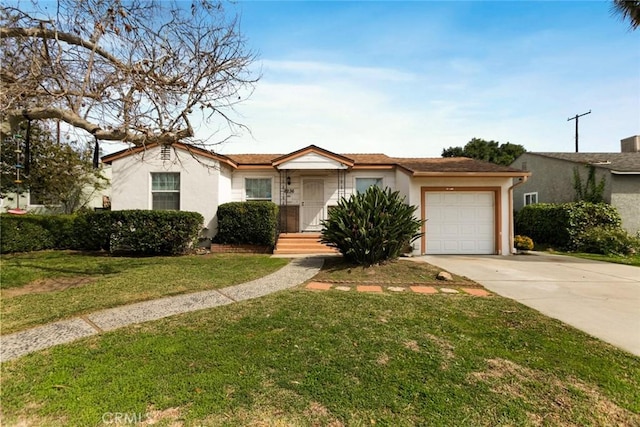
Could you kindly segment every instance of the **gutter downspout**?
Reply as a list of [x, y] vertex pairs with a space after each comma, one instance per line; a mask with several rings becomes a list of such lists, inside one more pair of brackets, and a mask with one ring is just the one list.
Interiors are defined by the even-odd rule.
[[523, 175], [519, 181], [508, 188], [509, 202], [509, 236], [510, 254], [514, 254], [514, 226], [513, 203], [513, 190], [514, 188], [527, 182], [529, 175]]

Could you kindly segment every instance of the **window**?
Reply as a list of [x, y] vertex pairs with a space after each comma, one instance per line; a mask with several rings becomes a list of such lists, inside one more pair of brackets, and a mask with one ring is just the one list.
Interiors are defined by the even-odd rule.
[[152, 210], [180, 210], [180, 173], [152, 173]]
[[272, 201], [272, 182], [271, 178], [245, 178], [245, 195], [246, 200], [261, 200]]
[[43, 192], [36, 189], [30, 189], [29, 192], [29, 205], [45, 205], [45, 198]]
[[356, 178], [356, 192], [361, 193], [365, 193], [368, 188], [372, 186], [376, 186], [382, 188], [383, 181], [382, 178]]
[[525, 207], [527, 205], [538, 203], [538, 194], [537, 192], [533, 192], [531, 193], [525, 193], [524, 196], [524, 203]]

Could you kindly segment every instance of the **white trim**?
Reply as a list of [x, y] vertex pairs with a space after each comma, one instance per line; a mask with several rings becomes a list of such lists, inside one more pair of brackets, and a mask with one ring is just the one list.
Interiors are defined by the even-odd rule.
[[302, 176], [301, 179], [300, 197], [299, 220], [299, 227], [301, 232], [308, 231], [314, 232], [322, 230], [322, 226], [309, 226], [305, 227], [305, 193], [304, 191], [305, 181], [320, 181], [322, 184], [322, 196], [323, 194], [322, 206], [319, 211], [319, 214], [322, 220], [326, 219], [327, 204], [328, 200], [325, 200], [326, 192], [326, 181], [325, 177], [319, 176]]
[[322, 170], [347, 169], [348, 167], [344, 164], [319, 153], [308, 153], [304, 155], [290, 160], [278, 165], [276, 169], [283, 170]]
[[355, 195], [358, 191], [357, 186], [357, 180], [362, 179], [371, 179], [380, 180], [381, 182], [381, 189], [385, 189], [386, 188], [384, 176], [376, 175], [359, 175], [354, 177], [353, 182], [353, 191]]
[[[242, 197], [243, 201], [274, 201], [274, 178], [271, 176], [246, 176], [243, 178]], [[268, 179], [271, 184], [271, 198], [250, 198], [252, 199], [247, 198], [247, 189], [246, 182], [249, 178], [255, 180], [260, 179], [264, 180]]]
[[[153, 203], [153, 197], [154, 193], [165, 193], [178, 194], [178, 211], [182, 210], [182, 176], [180, 172], [165, 171], [157, 172], [149, 172], [149, 202], [150, 210], [166, 210], [164, 209], [155, 209]], [[179, 184], [179, 190], [153, 190], [153, 174], [158, 175], [162, 174], [166, 175], [169, 174], [178, 176]]]
[[[523, 194], [523, 206], [528, 206], [526, 205], [534, 204], [538, 203], [538, 192], [529, 192]], [[529, 196], [530, 200], [531, 200], [528, 204], [527, 201], [527, 196]], [[533, 201], [532, 202], [533, 198], [535, 198], [535, 201]]]

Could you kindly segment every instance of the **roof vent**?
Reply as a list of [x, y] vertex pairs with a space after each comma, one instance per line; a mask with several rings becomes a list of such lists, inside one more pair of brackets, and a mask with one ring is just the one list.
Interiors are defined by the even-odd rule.
[[171, 158], [171, 147], [168, 145], [162, 145], [161, 148], [160, 155], [160, 159], [163, 160], [170, 160]]

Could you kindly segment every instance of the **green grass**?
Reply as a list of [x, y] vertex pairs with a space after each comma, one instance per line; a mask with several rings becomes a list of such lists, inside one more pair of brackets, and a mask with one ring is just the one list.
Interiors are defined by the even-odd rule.
[[554, 254], [573, 256], [579, 258], [587, 259], [606, 262], [622, 264], [636, 266], [640, 266], [640, 253], [633, 255], [621, 256], [623, 255], [607, 255], [586, 253], [557, 251], [551, 246], [544, 244], [536, 244], [535, 249], [536, 251], [547, 252]]
[[[0, 268], [2, 332], [4, 334], [72, 316], [115, 306], [172, 295], [220, 288], [247, 281], [266, 275], [284, 266], [288, 261], [263, 255], [230, 255], [134, 258], [128, 257], [110, 257], [104, 255], [62, 251], [47, 251], [34, 253], [2, 256]], [[15, 296], [9, 296], [25, 285], [45, 290], [75, 284], [82, 285], [68, 289]]]
[[480, 298], [460, 295], [368, 294], [335, 291], [319, 292], [295, 289], [251, 301], [183, 315], [119, 330], [34, 354], [3, 364], [2, 386], [3, 425], [101, 425], [104, 413], [142, 414], [171, 426], [173, 422], [188, 425], [394, 425], [470, 426], [523, 425], [640, 425], [640, 360], [510, 300], [499, 297]]
[[626, 256], [614, 255], [607, 255], [584, 253], [563, 253], [563, 254], [585, 259], [615, 263], [636, 266], [640, 266], [640, 254]]

